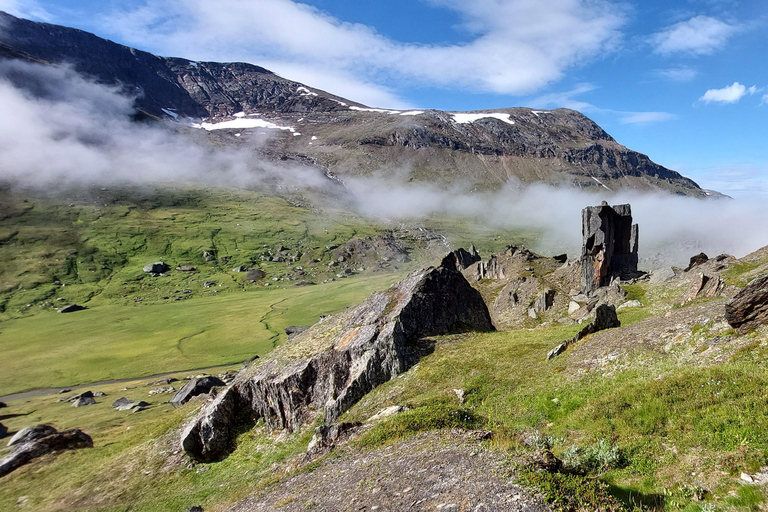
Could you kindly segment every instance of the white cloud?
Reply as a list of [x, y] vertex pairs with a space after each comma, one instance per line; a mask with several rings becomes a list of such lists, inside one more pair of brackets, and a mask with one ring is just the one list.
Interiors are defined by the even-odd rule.
[[[625, 19], [624, 8], [606, 0], [477, 0], [470, 2], [455, 0], [433, 0], [433, 4], [456, 11], [463, 21], [462, 27], [471, 31], [472, 40], [461, 44], [418, 44], [396, 41], [379, 34], [374, 28], [337, 19], [313, 7], [290, 0], [262, 0], [258, 2], [191, 0], [148, 0], [144, 7], [110, 14], [103, 19], [105, 30], [116, 32], [124, 41], [156, 52], [201, 60], [242, 60], [255, 63], [278, 62], [298, 75], [312, 76], [323, 70], [327, 76], [338, 74], [353, 78], [360, 88], [374, 84], [395, 84], [402, 79], [417, 84], [503, 94], [530, 93], [560, 78], [571, 67], [605, 55], [617, 46]], [[387, 90], [379, 85], [378, 95]]]
[[673, 114], [665, 112], [617, 112], [619, 115], [619, 122], [623, 124], [646, 124], [667, 121], [676, 118], [677, 116]]
[[3, 11], [14, 16], [43, 21], [51, 21], [52, 16], [34, 0], [0, 0], [0, 11]]
[[761, 105], [765, 105], [768, 104], [768, 94], [764, 94], [762, 98]]
[[636, 124], [640, 125], [666, 121], [676, 118], [676, 115], [665, 112], [638, 112], [617, 110], [599, 107], [593, 104], [576, 99], [576, 96], [594, 91], [598, 87], [587, 83], [577, 84], [572, 90], [546, 94], [532, 100], [531, 105], [536, 108], [569, 108], [584, 113], [594, 113], [603, 114], [615, 117], [622, 124]]
[[730, 104], [738, 102], [742, 98], [747, 95], [751, 95], [757, 92], [757, 88], [754, 86], [748, 88], [738, 82], [734, 82], [732, 85], [719, 89], [710, 89], [698, 100], [706, 103], [710, 103], [714, 102]]
[[689, 82], [693, 80], [698, 76], [698, 72], [694, 69], [687, 67], [679, 67], [675, 68], [661, 69], [656, 71], [657, 74], [662, 77], [675, 82]]
[[724, 46], [728, 39], [740, 30], [738, 26], [729, 24], [709, 16], [699, 15], [688, 20], [679, 22], [651, 36], [650, 41], [656, 52], [662, 54], [683, 53], [703, 55], [710, 54]]

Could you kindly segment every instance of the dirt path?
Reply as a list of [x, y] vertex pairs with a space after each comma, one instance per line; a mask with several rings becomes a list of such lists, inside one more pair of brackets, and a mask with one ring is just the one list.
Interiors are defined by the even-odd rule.
[[512, 483], [508, 465], [502, 454], [488, 450], [465, 431], [425, 433], [403, 442], [367, 452], [348, 447], [339, 450], [313, 470], [287, 478], [267, 489], [265, 493], [249, 498], [233, 507], [231, 512], [302, 511], [310, 510], [318, 512], [345, 511], [392, 511], [478, 512], [507, 511], [541, 512], [550, 510], [547, 505]]

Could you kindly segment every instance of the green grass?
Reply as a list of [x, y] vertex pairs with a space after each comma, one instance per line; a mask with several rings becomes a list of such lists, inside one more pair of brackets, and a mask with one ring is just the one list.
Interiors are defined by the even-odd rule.
[[272, 289], [154, 305], [103, 305], [75, 313], [63, 314], [45, 312], [29, 317], [0, 322], [0, 351], [12, 366], [12, 371], [0, 372], [0, 396], [28, 389], [68, 386], [111, 379], [119, 379], [240, 362], [256, 355], [264, 356], [285, 339], [284, 328], [290, 325], [312, 325], [320, 315], [336, 312], [351, 304], [362, 302], [373, 291], [385, 288], [398, 279], [398, 275], [387, 274], [371, 278], [353, 278], [311, 287]]

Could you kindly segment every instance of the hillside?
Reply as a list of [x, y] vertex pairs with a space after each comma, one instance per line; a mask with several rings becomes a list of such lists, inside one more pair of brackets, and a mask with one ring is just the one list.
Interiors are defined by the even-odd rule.
[[287, 158], [308, 162], [341, 177], [381, 173], [405, 183], [411, 181], [435, 183], [444, 187], [460, 184], [468, 190], [518, 187], [537, 182], [598, 190], [661, 190], [697, 197], [709, 195], [691, 180], [650, 161], [649, 157], [622, 146], [584, 115], [567, 109], [545, 111], [517, 108], [461, 113], [437, 111], [401, 111], [371, 108], [300, 83], [283, 78], [261, 67], [243, 63], [192, 62], [186, 59], [160, 57], [108, 41], [83, 31], [24, 20], [0, 12], [4, 27], [0, 57], [71, 66], [78, 72], [105, 84], [118, 85], [135, 98], [136, 106], [144, 115], [205, 127], [218, 144], [240, 147], [262, 146], [266, 131], [273, 135], [262, 155], [276, 161]]

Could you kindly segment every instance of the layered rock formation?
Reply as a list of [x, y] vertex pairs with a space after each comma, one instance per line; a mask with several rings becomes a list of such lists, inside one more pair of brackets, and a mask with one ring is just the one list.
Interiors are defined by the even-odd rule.
[[735, 329], [742, 333], [764, 325], [768, 323], [768, 273], [756, 278], [749, 283], [734, 297], [726, 303], [725, 310], [726, 321]]
[[638, 226], [632, 223], [631, 208], [629, 204], [610, 206], [605, 202], [599, 206], [582, 209], [582, 234], [583, 238], [581, 260], [581, 281], [582, 291], [588, 294], [599, 288], [608, 284], [615, 277], [632, 277], [637, 273], [638, 253]]
[[425, 336], [476, 330], [487, 331], [494, 329], [486, 306], [478, 292], [471, 287], [462, 274], [451, 268], [431, 267], [413, 273], [386, 291], [375, 293], [358, 307], [322, 320], [275, 351], [270, 357], [244, 370], [235, 381], [215, 398], [184, 431], [181, 442], [184, 451], [196, 460], [207, 461], [220, 460], [228, 454], [233, 431], [239, 426], [261, 419], [271, 428], [295, 430], [323, 413], [326, 422], [333, 421], [373, 388], [405, 371], [417, 360], [420, 354], [416, 341]]

